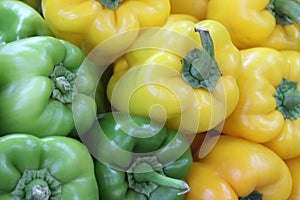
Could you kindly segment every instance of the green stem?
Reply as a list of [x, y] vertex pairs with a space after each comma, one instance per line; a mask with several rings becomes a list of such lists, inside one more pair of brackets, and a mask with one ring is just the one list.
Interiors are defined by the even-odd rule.
[[199, 25], [196, 25], [194, 30], [200, 34], [201, 44], [202, 42], [202, 48], [208, 53], [210, 57], [214, 58], [214, 46], [213, 41], [210, 35], [208, 30], [204, 28]]
[[122, 1], [123, 3], [123, 0], [98, 0], [107, 8], [116, 9], [119, 5]]
[[36, 179], [32, 181], [27, 185], [25, 187], [25, 192], [26, 194], [25, 199], [40, 200], [46, 200], [50, 198], [51, 192], [49, 187], [48, 186], [47, 182], [41, 179]]
[[133, 163], [131, 167], [132, 173], [128, 174], [129, 187], [140, 193], [147, 195], [149, 197], [152, 191], [154, 191], [157, 187], [162, 186], [175, 189], [181, 190], [183, 192], [178, 192], [177, 195], [183, 195], [190, 191], [189, 185], [185, 181], [176, 179], [174, 178], [168, 177], [162, 172], [161, 165], [158, 161], [156, 157], [142, 157], [144, 158], [139, 158]]
[[[182, 193], [178, 193], [178, 195], [183, 194], [189, 191], [189, 186], [184, 181], [168, 177], [159, 173], [155, 171], [152, 171], [148, 172], [134, 173], [134, 179], [138, 182], [148, 181], [154, 183], [158, 184], [158, 185], [176, 189], [183, 190], [183, 192]], [[150, 165], [146, 163], [143, 163], [138, 166], [145, 169], [148, 168], [149, 170], [153, 170], [151, 166]]]
[[262, 200], [262, 197], [263, 195], [255, 190], [248, 195], [243, 197], [239, 197], [239, 200]]
[[72, 102], [72, 96], [74, 83], [76, 76], [77, 75], [73, 73], [67, 69], [61, 64], [57, 65], [59, 66], [55, 66], [53, 71], [50, 77], [53, 84], [52, 91], [52, 98], [59, 101], [59, 102], [67, 104]]
[[275, 16], [277, 24], [291, 24], [294, 22], [296, 22], [299, 26], [300, 24], [300, 3], [296, 0], [271, 0], [267, 7], [267, 9]]
[[191, 87], [196, 88], [200, 88], [202, 87], [212, 92], [217, 82], [221, 75], [221, 74], [214, 57], [214, 45], [211, 37], [208, 30], [196, 24], [195, 31], [199, 32], [202, 45], [202, 50], [196, 48], [190, 51], [184, 59], [182, 71], [182, 77]]
[[16, 187], [12, 193], [13, 200], [14, 199], [35, 200], [46, 200], [53, 199], [53, 200], [62, 198], [61, 197], [61, 184], [54, 178], [50, 174], [47, 169], [43, 169], [39, 170], [26, 170], [24, 171], [22, 176], [16, 186]]
[[274, 96], [277, 102], [277, 108], [283, 115], [285, 119], [297, 119], [300, 115], [300, 92], [297, 87], [298, 82], [294, 82], [289, 80], [283, 79], [280, 85], [276, 88], [276, 92]]

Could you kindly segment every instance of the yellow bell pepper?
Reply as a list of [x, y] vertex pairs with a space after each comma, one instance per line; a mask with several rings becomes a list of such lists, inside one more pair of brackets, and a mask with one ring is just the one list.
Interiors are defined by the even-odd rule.
[[179, 13], [177, 14], [170, 14], [165, 24], [166, 24], [182, 20], [186, 20], [191, 21], [195, 23], [199, 22], [198, 18], [192, 15], [188, 14]]
[[285, 200], [290, 195], [292, 187], [292, 180], [290, 172], [284, 161], [272, 151], [263, 145], [240, 138], [231, 136], [221, 135], [213, 148], [208, 155], [198, 161], [194, 161], [185, 182], [189, 184], [191, 190], [187, 193], [186, 200], [242, 200], [253, 199], [257, 200], [261, 199], [266, 200]]
[[295, 200], [300, 199], [300, 164], [300, 156], [296, 157], [286, 160], [285, 161], [290, 171], [292, 179], [292, 190], [290, 195], [288, 199], [289, 200]]
[[[101, 0], [97, 1], [93, 0], [42, 0], [42, 6], [43, 16], [56, 37], [69, 41], [76, 45], [82, 47], [86, 54], [87, 54], [99, 44], [105, 40], [114, 36], [119, 36], [114, 39], [118, 41], [111, 40], [110, 49], [106, 49], [106, 51], [112, 51], [112, 53], [126, 49], [136, 38], [139, 32], [139, 31], [133, 32], [134, 30], [138, 30], [140, 28], [156, 26], [163, 26], [170, 13], [170, 4], [169, 0], [120, 0], [116, 1], [112, 0]], [[132, 33], [127, 36], [124, 33], [132, 30]]]
[[207, 10], [208, 0], [170, 0], [171, 10], [171, 14], [187, 14], [191, 15], [195, 17], [199, 20], [203, 20], [206, 19]]
[[234, 109], [237, 104], [239, 96], [239, 91], [236, 81], [240, 68], [241, 62], [239, 50], [232, 44], [228, 33], [224, 26], [217, 22], [212, 20], [205, 20], [195, 23], [188, 20], [175, 20], [158, 29], [145, 31], [139, 38], [122, 60], [115, 68], [112, 76], [109, 81], [107, 89], [108, 98], [114, 108], [122, 111], [144, 116], [148, 116], [156, 120], [166, 122], [167, 127], [177, 129], [187, 133], [203, 132], [215, 127], [227, 117]]
[[237, 106], [234, 112], [226, 120], [222, 132], [230, 135], [242, 137], [265, 145], [277, 153], [281, 158], [285, 159], [300, 155], [300, 88], [300, 52], [294, 51], [278, 51], [272, 48], [258, 47], [241, 51], [242, 61], [242, 67], [241, 74], [237, 81], [240, 89], [240, 98]]
[[274, 48], [278, 50], [295, 50], [300, 51], [300, 5], [298, 0], [210, 0], [207, 9], [207, 18], [216, 20], [222, 23], [228, 30], [232, 38], [233, 42], [239, 49], [243, 49], [260, 46]]

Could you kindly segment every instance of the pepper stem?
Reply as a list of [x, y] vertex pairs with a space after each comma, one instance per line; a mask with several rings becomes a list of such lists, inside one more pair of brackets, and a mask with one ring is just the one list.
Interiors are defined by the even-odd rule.
[[154, 172], [152, 168], [149, 164], [145, 163], [141, 163], [137, 168], [137, 169], [140, 168], [144, 170], [147, 169], [153, 171], [146, 172], [134, 173], [134, 179], [138, 182], [148, 181], [159, 185], [168, 187], [176, 189], [182, 190], [184, 191], [177, 194], [179, 195], [184, 194], [188, 192], [190, 188], [189, 188], [188, 184], [181, 180], [176, 179], [168, 177], [155, 171]]
[[255, 190], [248, 195], [243, 197], [239, 197], [239, 200], [262, 200], [262, 197], [263, 195]]
[[214, 45], [211, 37], [208, 30], [204, 28], [199, 25], [196, 25], [194, 30], [200, 34], [200, 37], [203, 49], [208, 53], [210, 57], [214, 58]]
[[16, 187], [12, 193], [13, 200], [14, 199], [35, 200], [39, 200], [60, 199], [61, 197], [61, 183], [51, 176], [47, 169], [42, 169], [40, 170], [26, 170], [24, 171], [22, 176], [16, 186]]
[[46, 181], [39, 179], [38, 179], [31, 181], [27, 186], [26, 184], [25, 191], [26, 195], [25, 199], [40, 200], [46, 200], [50, 198], [51, 192], [48, 186], [47, 182], [44, 182]]
[[107, 8], [116, 9], [123, 0], [98, 0]]
[[190, 187], [185, 181], [169, 177], [164, 174], [161, 168], [162, 166], [158, 161], [156, 157], [144, 157], [142, 158], [137, 158], [135, 162], [131, 167], [132, 173], [129, 173], [128, 176], [129, 187], [135, 190], [148, 196], [149, 197], [152, 191], [154, 191], [158, 186], [163, 186], [175, 189], [182, 190], [182, 192], [178, 192], [177, 195], [183, 195], [190, 191]]
[[221, 73], [217, 65], [216, 61], [214, 57], [214, 47], [213, 42], [208, 30], [204, 28], [199, 25], [196, 25], [195, 32], [199, 32], [201, 40], [202, 46], [202, 50], [196, 48], [190, 51], [184, 59], [182, 71], [182, 77], [190, 86], [194, 88], [198, 88], [202, 87], [212, 92], [217, 82], [221, 75]]
[[62, 63], [61, 63], [57, 66], [55, 66], [53, 71], [50, 76], [51, 79], [53, 84], [52, 91], [52, 98], [59, 101], [59, 102], [67, 104], [72, 102], [72, 96], [74, 83], [76, 76], [77, 75], [73, 73], [64, 67]]
[[295, 120], [296, 119], [300, 116], [300, 92], [297, 87], [297, 82], [290, 81], [283, 78], [281, 84], [277, 87], [276, 92], [274, 96], [277, 102], [277, 108], [283, 115], [285, 119], [291, 119]]
[[296, 0], [271, 0], [267, 7], [268, 10], [275, 16], [277, 24], [291, 24], [294, 22], [296, 22], [299, 26], [300, 24], [300, 3]]

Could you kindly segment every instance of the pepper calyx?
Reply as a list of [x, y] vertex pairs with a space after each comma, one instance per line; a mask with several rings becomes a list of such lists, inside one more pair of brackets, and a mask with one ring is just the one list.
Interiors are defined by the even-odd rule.
[[75, 82], [76, 76], [76, 74], [75, 74], [64, 67], [62, 63], [60, 63], [60, 64], [54, 67], [53, 71], [50, 76], [50, 78], [52, 82], [52, 98], [59, 101], [60, 102], [66, 104], [68, 104], [72, 102], [72, 98], [73, 88]]
[[159, 163], [159, 162], [155, 156], [150, 156], [148, 157], [138, 157], [132, 165], [131, 165], [127, 174], [128, 182], [128, 186], [132, 189], [139, 193], [146, 195], [148, 197], [150, 197], [152, 192], [159, 186], [164, 186], [177, 189], [183, 191], [176, 194], [179, 195], [183, 195], [189, 192], [190, 188], [188, 184], [182, 180], [180, 180], [166, 176], [163, 171], [163, 165]]
[[216, 61], [214, 57], [214, 47], [213, 42], [208, 30], [200, 26], [196, 25], [195, 30], [197, 32], [199, 32], [201, 40], [202, 45], [202, 49], [195, 48], [189, 52], [188, 52], [187, 56], [183, 59], [182, 76], [185, 81], [193, 88], [204, 88], [211, 92], [212, 92], [217, 82], [221, 75], [221, 73], [219, 69]]
[[22, 176], [19, 180], [14, 190], [11, 194], [12, 194], [13, 199], [23, 199], [28, 200], [26, 199], [35, 200], [46, 200], [51, 199], [56, 200], [61, 199], [61, 186], [60, 182], [53, 177], [51, 175], [48, 171], [47, 169], [43, 169], [39, 170], [24, 170]]
[[276, 88], [276, 92], [274, 96], [277, 102], [277, 108], [283, 115], [285, 119], [290, 119], [294, 120], [300, 117], [300, 92], [297, 87], [298, 83], [287, 79], [283, 78], [281, 84]]
[[296, 22], [299, 26], [300, 24], [300, 3], [296, 0], [270, 0], [269, 4], [267, 6], [267, 10], [274, 15], [277, 24], [288, 25], [286, 24], [291, 24], [294, 22]]
[[107, 8], [116, 9], [119, 5], [122, 1], [123, 3], [123, 0], [98, 0]]

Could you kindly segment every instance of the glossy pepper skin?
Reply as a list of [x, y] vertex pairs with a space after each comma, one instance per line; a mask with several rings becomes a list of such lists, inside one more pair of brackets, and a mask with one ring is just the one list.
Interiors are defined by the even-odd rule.
[[51, 36], [52, 33], [48, 26], [40, 14], [34, 9], [28, 5], [23, 2], [14, 0], [0, 0], [0, 25], [1, 23], [0, 32], [0, 46], [13, 41], [29, 37], [36, 36]]
[[196, 23], [199, 21], [198, 18], [190, 14], [180, 13], [176, 14], [170, 14], [165, 24], [167, 24], [182, 20], [186, 20]]
[[292, 179], [293, 184], [292, 185], [292, 190], [290, 195], [288, 199], [288, 200], [292, 200], [299, 199], [300, 195], [300, 175], [299, 171], [300, 163], [300, 156], [298, 156], [293, 158], [285, 160], [285, 162], [287, 165], [290, 171]]
[[195, 17], [199, 20], [203, 20], [206, 19], [207, 12], [208, 0], [170, 0], [171, 12], [171, 14], [186, 14], [191, 15]]
[[[44, 0], [42, 3], [42, 8], [45, 19], [56, 37], [67, 40], [80, 47], [87, 53], [93, 49], [99, 44], [109, 38], [113, 37], [116, 38], [109, 42], [116, 42], [108, 46], [106, 52], [110, 51], [112, 52], [124, 50], [135, 40], [138, 34], [138, 29], [146, 27], [159, 26], [163, 25], [170, 13], [170, 5], [169, 0], [148, 0], [144, 1], [138, 0], [133, 0], [116, 1], [110, 0], [106, 1], [84, 0], [68, 0], [64, 1], [58, 0]], [[129, 31], [135, 32], [129, 35], [130, 37], [121, 34]]]
[[99, 199], [98, 194], [98, 188], [94, 172], [94, 166], [93, 161], [86, 147], [78, 141], [67, 137], [59, 136], [54, 136], [42, 138], [38, 138], [29, 134], [18, 133], [0, 137], [0, 175], [1, 179], [0, 186], [0, 199], [5, 200], [26, 199], [24, 200], [43, 199], [81, 199], [92, 200]]
[[175, 200], [179, 199], [183, 200], [189, 189], [188, 185], [183, 181], [188, 173], [192, 162], [192, 157], [188, 142], [184, 135], [174, 130], [167, 130], [163, 125], [148, 118], [119, 112], [107, 113], [99, 115], [94, 127], [87, 133], [81, 136], [82, 141], [95, 149], [91, 151], [97, 160], [95, 166], [95, 171], [99, 187], [99, 193], [100, 199], [112, 199], [116, 200], [131, 199], [170, 199]]
[[190, 192], [186, 196], [186, 200], [217, 200], [222, 199], [239, 200], [256, 199], [254, 200], [264, 199], [262, 200], [286, 199], [290, 195], [292, 186], [292, 181], [290, 172], [287, 166], [281, 158], [271, 150], [260, 144], [236, 137], [221, 135], [216, 144], [206, 157], [194, 162], [186, 179], [191, 188]]
[[300, 155], [300, 149], [299, 145], [300, 139], [299, 133], [300, 127], [300, 103], [299, 105], [300, 93], [299, 91], [300, 87], [300, 53], [296, 51], [278, 51], [274, 49], [261, 47], [257, 47], [241, 51], [242, 59], [242, 70], [237, 82], [240, 89], [240, 98], [237, 106], [234, 112], [226, 120], [222, 132], [230, 135], [242, 137], [259, 143], [263, 143], [277, 153], [281, 158], [285, 159]]
[[[176, 20], [167, 24], [162, 29], [154, 30], [150, 30], [140, 37], [125, 56], [120, 65], [116, 66], [113, 74], [108, 84], [107, 91], [108, 97], [113, 107], [119, 110], [150, 117], [157, 120], [167, 121], [167, 126], [173, 129], [179, 129], [183, 132], [191, 133], [206, 131], [216, 126], [221, 122], [234, 110], [239, 98], [239, 90], [236, 81], [241, 66], [240, 52], [231, 42], [229, 35], [224, 26], [217, 22], [210, 20], [206, 20], [195, 23], [188, 20]], [[196, 27], [207, 30], [199, 34], [195, 29]], [[204, 55], [202, 58], [199, 54], [199, 50]], [[189, 65], [194, 58], [196, 60], [193, 64]], [[205, 47], [201, 47], [202, 39]]]
[[300, 47], [300, 5], [298, 0], [225, 0], [227, 1], [219, 0], [210, 0], [207, 9], [207, 18], [219, 21], [226, 27], [230, 34], [233, 42], [239, 49], [243, 49], [260, 46], [274, 48], [278, 50], [295, 50], [299, 51]]
[[[76, 46], [68, 42], [49, 36], [36, 36], [8, 43], [0, 47], [0, 114], [0, 131], [1, 135], [17, 132], [29, 133], [41, 137], [53, 135], [67, 135], [74, 130], [73, 112], [76, 108], [76, 113], [82, 113], [84, 107], [84, 112], [96, 113], [96, 109], [95, 102], [90, 94], [93, 90], [94, 80], [86, 78], [82, 79], [76, 75], [82, 64], [85, 57], [82, 51]], [[94, 119], [89, 120], [82, 114], [83, 121], [87, 126], [92, 124]], [[75, 83], [79, 85], [76, 89], [78, 94], [75, 99], [72, 97]], [[78, 102], [82, 102], [82, 107], [71, 108], [74, 101]]]

